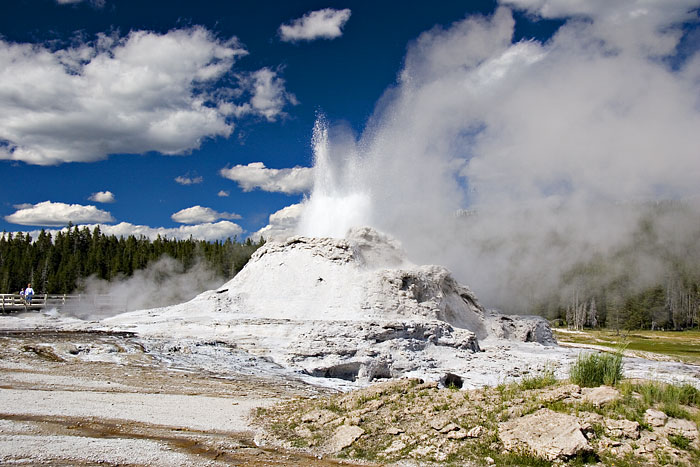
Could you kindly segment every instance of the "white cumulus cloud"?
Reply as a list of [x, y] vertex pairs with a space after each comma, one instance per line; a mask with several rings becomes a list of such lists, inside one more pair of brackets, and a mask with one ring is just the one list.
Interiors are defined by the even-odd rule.
[[0, 159], [18, 160], [33, 164], [48, 165], [78, 161], [87, 162], [103, 159], [110, 154], [155, 151], [168, 155], [185, 154], [199, 147], [204, 139], [229, 136], [234, 129], [230, 119], [234, 108], [243, 108], [273, 121], [287, 102], [293, 103], [295, 99], [284, 90], [284, 81], [274, 72], [266, 68], [252, 73], [244, 79], [238, 77], [241, 88], [216, 89], [221, 79], [229, 75], [236, 78], [232, 70], [235, 60], [247, 53], [235, 38], [223, 41], [202, 26], [170, 31], [164, 34], [146, 31], [133, 31], [124, 37], [99, 34], [96, 40], [57, 50], [41, 44], [17, 43], [0, 40]]
[[195, 224], [210, 223], [220, 219], [241, 219], [240, 215], [234, 213], [218, 212], [210, 208], [197, 205], [192, 207], [184, 209], [172, 214], [171, 219], [178, 223], [191, 224]]
[[219, 197], [228, 197], [230, 196], [230, 192], [229, 191], [221, 190], [217, 193], [218, 198]]
[[286, 91], [285, 82], [276, 72], [268, 68], [263, 68], [252, 73], [238, 75], [240, 89], [250, 96], [250, 101], [240, 105], [229, 104], [221, 107], [220, 111], [240, 117], [250, 114], [262, 117], [269, 121], [274, 121], [280, 116], [284, 116], [283, 108], [288, 104], [295, 105], [299, 102], [294, 95]]
[[[175, 228], [155, 227], [140, 225], [136, 225], [126, 222], [122, 222], [114, 225], [102, 224], [86, 224], [78, 225], [78, 229], [87, 228], [92, 231], [95, 227], [99, 227], [102, 233], [106, 235], [114, 235], [117, 237], [127, 237], [131, 235], [137, 237], [144, 236], [154, 241], [158, 236], [174, 239], [186, 240], [191, 237], [197, 240], [214, 241], [228, 238], [232, 238], [241, 234], [244, 230], [238, 225], [229, 221], [220, 221], [215, 223], [206, 223], [195, 225], [186, 225]], [[53, 230], [49, 229], [45, 231], [54, 237], [59, 232], [66, 232], [66, 228]], [[40, 230], [36, 230], [27, 232], [35, 239], [39, 236]]]
[[281, 40], [289, 42], [305, 40], [309, 41], [317, 39], [333, 39], [341, 36], [343, 27], [349, 19], [351, 15], [351, 10], [347, 9], [337, 10], [329, 8], [319, 10], [310, 12], [301, 17], [294, 20], [290, 23], [281, 25], [279, 29], [279, 33]]
[[297, 203], [283, 208], [269, 216], [269, 224], [252, 234], [251, 238], [257, 241], [262, 237], [266, 240], [273, 240], [280, 241], [296, 234], [298, 224], [305, 206], [301, 203]]
[[185, 185], [187, 185], [198, 184], [203, 182], [203, 177], [201, 176], [192, 177], [186, 176], [179, 176], [174, 179], [178, 184]]
[[111, 203], [115, 202], [115, 198], [114, 194], [110, 191], [103, 191], [97, 192], [92, 194], [88, 199], [91, 201], [102, 203]]
[[280, 192], [288, 194], [301, 193], [310, 190], [313, 184], [313, 169], [308, 167], [298, 167], [283, 169], [273, 169], [267, 168], [263, 162], [254, 162], [247, 165], [239, 165], [229, 168], [224, 168], [220, 170], [220, 175], [231, 180], [236, 181], [244, 191], [251, 191], [256, 188], [271, 192]]
[[6, 221], [14, 224], [38, 226], [58, 226], [65, 225], [71, 222], [75, 224], [93, 222], [112, 222], [115, 220], [110, 213], [99, 209], [94, 206], [88, 205], [68, 204], [57, 202], [45, 201], [34, 205], [28, 204], [24, 204], [16, 206], [18, 210], [14, 213], [5, 217]]

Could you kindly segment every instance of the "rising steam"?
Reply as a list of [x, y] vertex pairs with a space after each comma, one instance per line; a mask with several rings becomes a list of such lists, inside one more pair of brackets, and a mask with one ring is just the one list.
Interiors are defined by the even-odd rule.
[[570, 3], [546, 2], [552, 8], [537, 10], [537, 2], [520, 2], [534, 13], [566, 18], [571, 16], [548, 42], [528, 41], [512, 43], [515, 25], [511, 10], [501, 7], [490, 17], [470, 17], [446, 29], [436, 28], [423, 34], [410, 45], [396, 86], [386, 92], [360, 139], [319, 119], [314, 130], [316, 183], [301, 219], [300, 229], [303, 234], [342, 236], [349, 226], [368, 224], [397, 236], [415, 261], [445, 264], [487, 304], [522, 313], [553, 293], [567, 294], [572, 281], [566, 278], [578, 267], [605, 262], [608, 276], [625, 269], [640, 287], [662, 280], [670, 257], [698, 263], [700, 172], [700, 56], [696, 47], [689, 52], [681, 22], [696, 21], [688, 12], [692, 1], [673, 1], [658, 9], [642, 9], [632, 0], [615, 4], [614, 21], [604, 2], [592, 4], [587, 11], [568, 11]]
[[118, 278], [108, 281], [92, 276], [83, 280], [79, 286], [80, 300], [72, 300], [62, 312], [84, 319], [100, 319], [129, 311], [162, 307], [182, 303], [191, 299], [201, 292], [216, 288], [225, 281], [211, 270], [202, 260], [186, 270], [180, 262], [168, 256], [163, 256], [158, 260], [151, 263], [144, 269], [135, 271], [131, 277]]

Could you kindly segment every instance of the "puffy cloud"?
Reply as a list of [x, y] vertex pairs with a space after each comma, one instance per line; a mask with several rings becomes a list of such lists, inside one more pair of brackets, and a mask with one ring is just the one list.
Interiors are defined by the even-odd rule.
[[296, 234], [298, 224], [304, 209], [302, 202], [285, 207], [269, 216], [269, 221], [268, 225], [253, 233], [250, 237], [257, 241], [262, 237], [267, 240], [281, 241], [291, 236]]
[[[102, 224], [90, 224], [78, 225], [79, 230], [85, 227], [91, 230], [98, 226], [103, 234], [126, 237], [133, 235], [137, 237], [144, 236], [154, 241], [158, 236], [186, 240], [191, 237], [195, 239], [209, 241], [223, 240], [230, 237], [232, 238], [242, 233], [243, 229], [238, 225], [229, 221], [220, 221], [215, 223], [208, 223], [193, 225], [180, 226], [176, 228], [154, 227], [133, 224], [125, 222], [112, 225]], [[66, 232], [66, 228], [55, 230], [45, 230], [55, 236], [60, 231]], [[34, 239], [38, 237], [40, 231], [37, 230], [28, 232]]]
[[103, 191], [101, 192], [97, 192], [92, 194], [88, 199], [91, 201], [102, 203], [111, 203], [115, 202], [115, 198], [114, 194], [110, 191]]
[[218, 198], [219, 197], [228, 197], [230, 196], [230, 192], [229, 191], [221, 190], [217, 193]]
[[5, 217], [6, 221], [14, 224], [40, 226], [58, 226], [65, 225], [71, 222], [74, 224], [90, 222], [113, 222], [114, 219], [110, 213], [89, 205], [68, 204], [57, 202], [45, 201], [34, 205], [28, 204], [24, 204], [16, 206], [18, 210], [14, 213]]
[[240, 215], [234, 213], [218, 212], [210, 208], [197, 205], [192, 207], [184, 209], [172, 214], [171, 219], [178, 223], [191, 224], [195, 224], [210, 223], [220, 219], [241, 219]]
[[[235, 108], [249, 109], [238, 114], [255, 113], [273, 121], [282, 111], [282, 106], [295, 100], [284, 89], [284, 81], [267, 68], [239, 78], [241, 88], [216, 88], [221, 79], [231, 74], [235, 60], [247, 53], [236, 39], [220, 40], [202, 26], [161, 33], [134, 30], [124, 37], [98, 35], [97, 40], [68, 48], [55, 50], [43, 45], [0, 41], [0, 159], [18, 160], [33, 164], [46, 165], [77, 161], [94, 161], [116, 153], [140, 153], [155, 151], [165, 154], [184, 154], [199, 147], [205, 138], [228, 137], [234, 129], [229, 117]], [[242, 100], [242, 96], [250, 98], [250, 102]]]
[[192, 177], [186, 176], [179, 176], [174, 179], [178, 184], [185, 185], [187, 185], [198, 184], [203, 182], [203, 177], [201, 176]]
[[333, 39], [341, 36], [343, 27], [349, 19], [351, 15], [351, 10], [347, 9], [337, 10], [329, 8], [319, 10], [310, 12], [301, 17], [294, 20], [289, 24], [284, 24], [280, 26], [279, 33], [281, 40], [289, 42], [302, 40], [309, 41], [322, 38], [325, 39]]
[[286, 169], [274, 169], [266, 168], [265, 164], [261, 162], [254, 162], [247, 165], [239, 165], [229, 168], [220, 169], [220, 175], [231, 180], [236, 181], [244, 191], [250, 191], [256, 188], [271, 192], [280, 192], [288, 194], [301, 193], [311, 189], [313, 182], [313, 169], [306, 167], [297, 167]]
[[284, 116], [283, 108], [288, 104], [295, 105], [298, 103], [294, 95], [286, 91], [284, 80], [278, 76], [278, 74], [268, 68], [263, 68], [255, 72], [245, 75], [239, 75], [241, 89], [250, 95], [250, 101], [240, 105], [233, 105], [229, 104], [221, 107], [221, 111], [233, 114], [238, 117], [251, 114], [263, 117], [269, 121], [274, 121], [280, 116]]

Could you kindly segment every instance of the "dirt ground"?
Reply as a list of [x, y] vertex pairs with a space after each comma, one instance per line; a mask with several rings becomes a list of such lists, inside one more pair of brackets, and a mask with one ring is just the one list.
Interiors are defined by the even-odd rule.
[[239, 375], [220, 377], [168, 366], [145, 352], [138, 339], [128, 334], [39, 331], [0, 331], [0, 464], [5, 465], [215, 465], [264, 466], [309, 465], [328, 466], [343, 463], [271, 447], [257, 446], [249, 416], [253, 410], [297, 396], [314, 397], [328, 392], [301, 382]]

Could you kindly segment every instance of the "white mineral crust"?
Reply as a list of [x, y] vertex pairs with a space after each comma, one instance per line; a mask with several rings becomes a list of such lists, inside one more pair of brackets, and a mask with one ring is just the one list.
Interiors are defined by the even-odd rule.
[[464, 375], [474, 367], [474, 359], [494, 359], [481, 352], [480, 342], [498, 343], [531, 342], [547, 345], [556, 344], [547, 323], [543, 318], [507, 316], [483, 309], [470, 289], [456, 282], [448, 270], [439, 266], [418, 266], [408, 261], [398, 242], [370, 228], [357, 228], [350, 231], [345, 239], [294, 237], [282, 242], [270, 242], [259, 249], [236, 277], [216, 290], [205, 292], [189, 302], [171, 307], [126, 313], [103, 321], [108, 327], [137, 332], [141, 336], [187, 339], [214, 339], [234, 344], [236, 349], [265, 359], [268, 363], [306, 375], [367, 382], [379, 378], [422, 375], [436, 379], [448, 372]]

